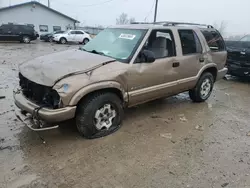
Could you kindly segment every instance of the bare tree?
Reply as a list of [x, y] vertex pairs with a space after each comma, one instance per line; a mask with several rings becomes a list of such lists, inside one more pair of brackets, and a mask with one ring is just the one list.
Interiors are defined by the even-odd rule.
[[119, 25], [128, 24], [134, 22], [135, 22], [135, 18], [133, 17], [129, 18], [127, 14], [126, 13], [122, 13], [116, 20], [116, 24]]
[[134, 22], [135, 22], [135, 18], [133, 17], [132, 16], [129, 20], [129, 22], [130, 24]]
[[122, 13], [116, 20], [116, 24], [118, 25], [127, 24], [129, 23], [128, 15], [126, 13]]
[[227, 26], [228, 25], [226, 21], [223, 21], [219, 22], [214, 22], [214, 24], [213, 24], [216, 29], [220, 32], [222, 36], [224, 36], [226, 32]]

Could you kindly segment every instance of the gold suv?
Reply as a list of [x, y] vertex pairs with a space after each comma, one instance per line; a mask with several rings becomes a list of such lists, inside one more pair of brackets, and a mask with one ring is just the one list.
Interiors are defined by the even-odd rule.
[[218, 31], [211, 26], [190, 23], [161, 22], [157, 23], [135, 23], [128, 25], [111, 27], [104, 30], [88, 43], [78, 49], [63, 51], [36, 58], [21, 65], [19, 74], [20, 82], [20, 87], [14, 91], [15, 104], [20, 108], [22, 113], [17, 113], [18, 117], [32, 129], [38, 131], [59, 127], [55, 125], [63, 121], [75, 118], [77, 128], [82, 135], [87, 138], [95, 138], [105, 136], [119, 129], [123, 119], [124, 108], [141, 104], [156, 99], [188, 91], [191, 99], [195, 102], [202, 102], [208, 99], [212, 91], [215, 81], [224, 77], [227, 71], [225, 67], [227, 53], [223, 39]]

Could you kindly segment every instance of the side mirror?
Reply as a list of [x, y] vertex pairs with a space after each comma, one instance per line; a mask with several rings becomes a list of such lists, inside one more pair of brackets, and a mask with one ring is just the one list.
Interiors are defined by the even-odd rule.
[[155, 56], [153, 52], [149, 50], [144, 50], [141, 52], [141, 56], [144, 61], [148, 63], [153, 63], [155, 60]]

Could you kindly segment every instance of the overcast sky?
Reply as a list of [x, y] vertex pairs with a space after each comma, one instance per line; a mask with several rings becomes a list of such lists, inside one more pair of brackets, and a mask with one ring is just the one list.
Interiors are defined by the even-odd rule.
[[[196, 22], [210, 24], [216, 22], [227, 21], [227, 33], [233, 34], [239, 34], [250, 33], [250, 0], [159, 0], [159, 5], [157, 21], [168, 20], [175, 21]], [[106, 26], [115, 24], [116, 18], [123, 12], [127, 13], [131, 17], [135, 17], [136, 21], [143, 21], [146, 16], [148, 21], [153, 21], [154, 8], [152, 6], [155, 0], [69, 0], [51, 0], [51, 8], [57, 10], [74, 18], [87, 25], [102, 25]], [[27, 0], [0, 0], [0, 6], [7, 6], [16, 4], [29, 1]], [[46, 4], [48, 0], [40, 0], [39, 2]]]

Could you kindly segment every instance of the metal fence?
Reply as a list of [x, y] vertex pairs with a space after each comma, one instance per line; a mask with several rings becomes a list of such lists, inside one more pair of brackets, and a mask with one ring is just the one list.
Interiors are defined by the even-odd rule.
[[88, 34], [96, 35], [105, 28], [93, 27], [86, 26], [84, 27], [76, 27], [76, 29], [83, 30], [86, 32], [90, 33]]

